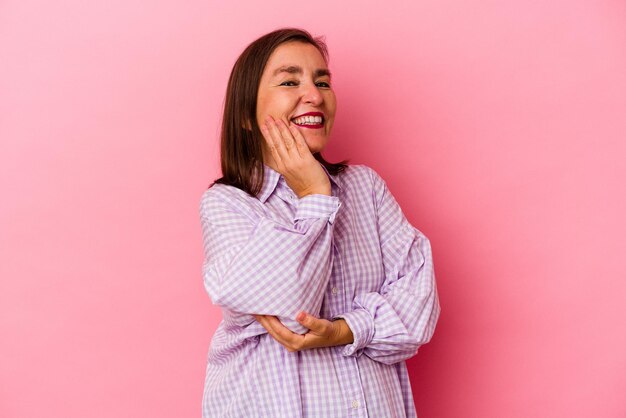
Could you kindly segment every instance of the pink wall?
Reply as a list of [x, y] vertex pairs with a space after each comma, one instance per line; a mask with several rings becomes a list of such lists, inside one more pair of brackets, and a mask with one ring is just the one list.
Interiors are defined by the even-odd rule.
[[218, 123], [228, 75], [235, 58], [251, 40], [282, 25], [300, 26], [327, 38], [338, 100], [338, 114], [326, 157], [371, 165], [385, 178], [411, 221], [431, 238], [443, 313], [434, 337], [409, 364], [419, 417], [626, 417], [626, 256], [626, 190], [626, 2], [589, 0], [481, 2], [428, 0], [417, 2], [239, 2], [106, 0], [101, 2], [5, 0], [0, 5], [0, 301], [0, 417], [199, 417], [206, 352], [221, 315], [204, 292], [201, 279], [202, 252], [198, 208], [200, 194], [218, 174]]

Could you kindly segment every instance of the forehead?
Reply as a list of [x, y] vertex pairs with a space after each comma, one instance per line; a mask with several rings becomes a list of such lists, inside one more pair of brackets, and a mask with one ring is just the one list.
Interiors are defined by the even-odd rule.
[[275, 76], [275, 72], [282, 67], [295, 66], [301, 66], [305, 72], [311, 72], [321, 68], [326, 68], [326, 63], [320, 51], [313, 45], [301, 42], [288, 42], [277, 47], [271, 55], [266, 65], [264, 72], [264, 76], [269, 77]]

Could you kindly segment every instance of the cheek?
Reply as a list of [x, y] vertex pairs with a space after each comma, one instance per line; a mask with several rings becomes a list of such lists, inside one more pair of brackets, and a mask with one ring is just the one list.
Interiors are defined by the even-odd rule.
[[264, 98], [258, 102], [257, 109], [257, 115], [263, 118], [267, 115], [270, 115], [274, 118], [283, 118], [288, 119], [288, 117], [293, 111], [295, 105], [294, 100], [284, 95], [275, 94]]
[[326, 102], [326, 106], [329, 112], [330, 113], [334, 116], [337, 106], [336, 100], [334, 95], [333, 95], [327, 99]]

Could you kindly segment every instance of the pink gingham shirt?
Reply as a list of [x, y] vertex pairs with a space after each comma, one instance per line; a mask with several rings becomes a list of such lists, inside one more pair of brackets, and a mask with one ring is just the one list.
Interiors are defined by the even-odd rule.
[[[312, 194], [299, 199], [278, 172], [264, 164], [265, 180], [258, 199], [233, 186], [216, 184], [204, 191], [199, 205], [205, 258], [202, 268], [204, 286], [213, 303], [221, 308], [223, 318], [212, 339], [208, 353], [202, 407], [202, 418], [231, 417], [391, 417], [417, 417], [405, 361], [416, 354], [420, 346], [430, 341], [440, 314], [430, 243], [427, 237], [409, 223], [385, 182], [376, 171], [365, 165], [350, 165], [338, 175], [329, 175], [332, 195]], [[270, 335], [252, 314], [275, 315], [291, 331], [302, 334], [308, 330], [294, 319], [300, 310], [328, 320], [344, 318], [354, 335], [354, 343], [290, 352]]]

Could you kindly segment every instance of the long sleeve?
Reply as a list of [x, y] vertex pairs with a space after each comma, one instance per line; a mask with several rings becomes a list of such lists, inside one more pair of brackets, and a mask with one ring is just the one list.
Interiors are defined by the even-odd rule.
[[333, 319], [344, 318], [354, 335], [354, 342], [341, 348], [343, 356], [359, 356], [365, 354], [372, 359], [387, 364], [392, 364], [408, 359], [416, 354], [420, 346], [430, 341], [440, 314], [440, 308], [436, 285], [430, 242], [424, 234], [409, 223], [385, 182], [374, 170], [368, 167], [373, 183], [374, 199], [376, 203], [377, 219], [385, 275], [383, 283], [379, 291], [359, 294], [353, 299], [351, 311], [333, 317]]
[[333, 221], [341, 203], [338, 197], [319, 194], [307, 195], [299, 200], [292, 223], [271, 219], [252, 203], [229, 191], [209, 189], [201, 198], [200, 211], [205, 259], [202, 270], [205, 288], [213, 303], [222, 308], [224, 320], [229, 324], [244, 327], [256, 320], [252, 314], [276, 315], [284, 325], [295, 333], [304, 334], [309, 330], [296, 321], [295, 317], [301, 309], [318, 315], [332, 269], [332, 249]]

